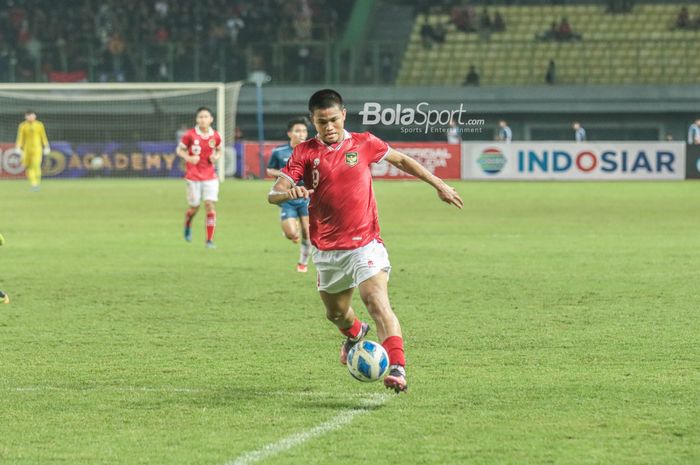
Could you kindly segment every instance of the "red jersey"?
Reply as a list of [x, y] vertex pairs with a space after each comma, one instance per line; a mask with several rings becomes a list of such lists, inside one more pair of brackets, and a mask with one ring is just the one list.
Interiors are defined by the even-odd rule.
[[306, 187], [315, 191], [310, 197], [309, 211], [311, 243], [320, 250], [345, 250], [359, 248], [376, 239], [381, 241], [376, 202], [373, 192], [370, 164], [381, 162], [389, 150], [388, 144], [369, 133], [350, 133], [344, 130], [344, 139], [331, 147], [317, 138], [311, 139], [296, 146], [286, 166], [281, 171], [282, 175], [295, 184], [303, 178]]
[[196, 181], [207, 181], [217, 178], [214, 163], [210, 160], [215, 148], [221, 146], [221, 138], [219, 133], [210, 127], [208, 133], [203, 133], [198, 126], [187, 131], [182, 138], [180, 142], [182, 147], [187, 148], [188, 152], [191, 156], [199, 156], [200, 160], [198, 164], [186, 163], [186, 168], [185, 179]]

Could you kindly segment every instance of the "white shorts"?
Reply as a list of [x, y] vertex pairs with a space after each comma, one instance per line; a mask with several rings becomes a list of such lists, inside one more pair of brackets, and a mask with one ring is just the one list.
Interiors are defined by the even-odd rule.
[[216, 179], [205, 181], [195, 181], [186, 179], [187, 200], [190, 207], [195, 207], [199, 206], [202, 200], [207, 201], [218, 201], [219, 183], [218, 179]]
[[383, 244], [375, 240], [364, 246], [356, 249], [323, 251], [314, 247], [312, 257], [318, 275], [317, 286], [318, 290], [333, 294], [355, 287], [364, 281], [372, 277], [381, 271], [390, 272], [391, 268], [387, 251]]

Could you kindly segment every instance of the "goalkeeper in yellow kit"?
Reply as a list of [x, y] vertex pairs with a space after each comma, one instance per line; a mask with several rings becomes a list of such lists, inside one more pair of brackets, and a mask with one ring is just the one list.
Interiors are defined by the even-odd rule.
[[25, 114], [25, 121], [19, 124], [16, 147], [21, 155], [22, 164], [25, 168], [26, 175], [31, 185], [32, 190], [38, 190], [41, 179], [41, 169], [42, 155], [46, 155], [51, 152], [45, 129], [43, 123], [37, 120], [36, 112], [29, 110]]

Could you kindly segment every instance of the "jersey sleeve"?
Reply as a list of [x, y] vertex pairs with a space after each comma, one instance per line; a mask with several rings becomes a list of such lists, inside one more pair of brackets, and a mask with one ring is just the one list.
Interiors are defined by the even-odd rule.
[[42, 123], [40, 127], [40, 135], [43, 146], [45, 147], [49, 146], [49, 144], [45, 128], [44, 124]]
[[295, 185], [301, 180], [303, 179], [305, 165], [304, 160], [304, 153], [298, 146], [294, 148], [291, 156], [288, 161], [287, 165], [280, 170], [280, 175], [288, 179]]
[[375, 136], [367, 131], [367, 134], [368, 137], [366, 143], [367, 150], [368, 156], [368, 163], [379, 163], [385, 158], [388, 153], [390, 148], [388, 144], [384, 141]]
[[268, 162], [267, 168], [279, 170], [281, 168], [280, 164], [280, 160], [278, 156], [277, 155], [277, 151], [273, 149], [270, 158]]
[[18, 127], [16, 146], [20, 148], [23, 148], [24, 144], [24, 125], [22, 122]]
[[185, 149], [188, 149], [192, 144], [192, 139], [191, 134], [188, 132], [184, 134], [179, 143], [179, 147], [181, 147]]

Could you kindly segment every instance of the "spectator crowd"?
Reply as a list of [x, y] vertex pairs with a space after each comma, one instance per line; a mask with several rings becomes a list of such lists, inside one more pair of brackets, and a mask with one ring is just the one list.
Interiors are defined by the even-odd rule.
[[183, 81], [193, 80], [194, 56], [198, 56], [201, 80], [214, 79], [218, 81], [223, 74], [227, 80], [242, 79], [247, 73], [246, 66], [262, 67], [269, 56], [271, 44], [330, 39], [341, 28], [340, 19], [348, 17], [353, 0], [203, 0], [196, 2], [169, 0], [142, 1], [133, 0], [0, 0], [0, 81], [8, 81], [12, 75], [16, 81], [36, 81], [63, 73], [94, 73], [93, 79], [98, 81], [169, 80], [173, 78]]

